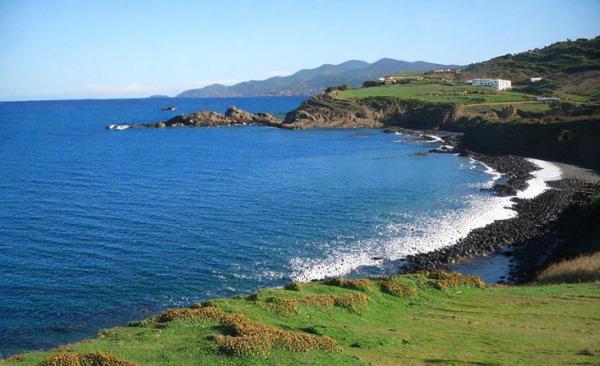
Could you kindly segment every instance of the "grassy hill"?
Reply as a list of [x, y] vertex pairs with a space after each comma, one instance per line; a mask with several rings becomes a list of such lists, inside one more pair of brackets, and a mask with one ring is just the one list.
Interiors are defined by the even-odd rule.
[[0, 361], [0, 365], [52, 365], [56, 366], [95, 365], [279, 365], [283, 364], [376, 365], [503, 365], [508, 364], [533, 365], [598, 364], [600, 348], [600, 283], [514, 287], [486, 286], [478, 278], [434, 272], [423, 274], [364, 280], [334, 280], [329, 282], [295, 283], [283, 289], [266, 289], [250, 296], [216, 300], [187, 308], [170, 310], [149, 319], [127, 326], [100, 331], [98, 337], [49, 351], [29, 353]]
[[541, 83], [532, 85], [531, 92], [537, 89], [542, 93], [554, 91], [559, 92], [600, 96], [600, 36], [592, 39], [578, 39], [574, 41], [557, 42], [546, 47], [529, 51], [497, 57], [484, 62], [469, 65], [464, 71], [466, 77], [495, 77], [508, 79], [518, 84], [525, 84], [529, 77], [543, 77], [545, 81]]

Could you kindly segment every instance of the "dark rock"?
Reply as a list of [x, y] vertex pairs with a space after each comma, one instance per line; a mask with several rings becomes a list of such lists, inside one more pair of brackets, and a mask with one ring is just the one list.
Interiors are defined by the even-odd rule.
[[267, 113], [261, 113], [253, 114], [242, 110], [236, 107], [230, 107], [224, 114], [208, 111], [199, 111], [194, 113], [182, 114], [174, 117], [166, 121], [162, 121], [157, 123], [153, 123], [126, 125], [111, 124], [107, 126], [107, 129], [121, 130], [129, 128], [163, 128], [186, 127], [208, 127], [221, 126], [244, 125], [260, 125], [281, 127], [281, 120], [274, 117]]

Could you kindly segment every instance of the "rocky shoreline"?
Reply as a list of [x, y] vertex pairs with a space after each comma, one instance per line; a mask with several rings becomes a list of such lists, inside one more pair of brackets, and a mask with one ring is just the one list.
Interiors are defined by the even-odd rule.
[[[408, 273], [436, 269], [448, 269], [451, 265], [478, 257], [501, 253], [514, 258], [507, 281], [515, 283], [521, 283], [531, 280], [537, 270], [541, 269], [565, 236], [556, 225], [570, 210], [588, 202], [593, 195], [600, 193], [600, 183], [578, 179], [568, 178], [547, 183], [551, 188], [531, 199], [521, 199], [514, 196], [511, 200], [515, 203], [512, 209], [516, 211], [517, 216], [509, 219], [496, 221], [486, 226], [472, 230], [469, 234], [453, 245], [430, 252], [407, 256], [401, 265], [401, 273]], [[506, 176], [508, 182], [519, 191], [527, 188], [527, 180], [532, 177], [531, 172], [537, 169], [534, 164], [520, 157], [508, 155], [492, 156], [469, 152], [469, 156], [480, 161]], [[506, 195], [497, 190], [495, 194]]]

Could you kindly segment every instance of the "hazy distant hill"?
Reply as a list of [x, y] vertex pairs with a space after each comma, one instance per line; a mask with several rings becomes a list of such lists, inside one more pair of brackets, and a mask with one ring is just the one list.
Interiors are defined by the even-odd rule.
[[531, 77], [543, 77], [544, 82], [536, 85], [540, 92], [549, 92], [557, 89], [566, 92], [595, 95], [600, 93], [600, 36], [592, 39], [580, 39], [554, 43], [548, 46], [519, 53], [501, 56], [482, 62], [470, 65], [464, 70], [465, 77], [496, 77], [508, 79], [514, 82], [524, 82]]
[[190, 89], [181, 93], [176, 97], [219, 97], [242, 96], [274, 96], [297, 95], [309, 95], [320, 94], [327, 86], [346, 84], [353, 86], [359, 86], [363, 81], [377, 78], [403, 71], [424, 71], [439, 68], [447, 68], [452, 66], [430, 63], [422, 61], [409, 62], [385, 58], [372, 63], [356, 60], [347, 61], [338, 65], [325, 64], [316, 68], [301, 70], [292, 75], [283, 77], [273, 77], [265, 80], [257, 81], [256, 80], [244, 82], [230, 86], [215, 84], [197, 89]]

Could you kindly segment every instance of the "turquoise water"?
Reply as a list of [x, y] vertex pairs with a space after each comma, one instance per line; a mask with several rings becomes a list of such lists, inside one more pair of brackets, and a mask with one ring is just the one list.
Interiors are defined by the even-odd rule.
[[447, 245], [493, 211], [496, 200], [480, 190], [490, 182], [490, 177], [478, 163], [453, 155], [432, 154], [422, 157], [411, 155], [440, 145], [377, 130], [326, 130], [292, 131], [263, 127], [231, 127], [184, 129], [140, 129], [120, 131], [105, 131], [105, 124], [156, 121], [175, 114], [159, 110], [166, 105], [178, 106], [177, 113], [202, 109], [222, 111], [232, 104], [254, 112], [282, 113], [297, 106], [303, 98], [208, 99], [65, 101], [0, 103], [0, 335], [0, 355], [51, 346], [92, 336], [101, 328], [138, 320], [167, 307], [184, 305], [212, 297], [246, 293], [260, 287], [282, 285], [293, 278], [310, 279], [343, 274], [375, 274], [395, 271], [403, 255]]

